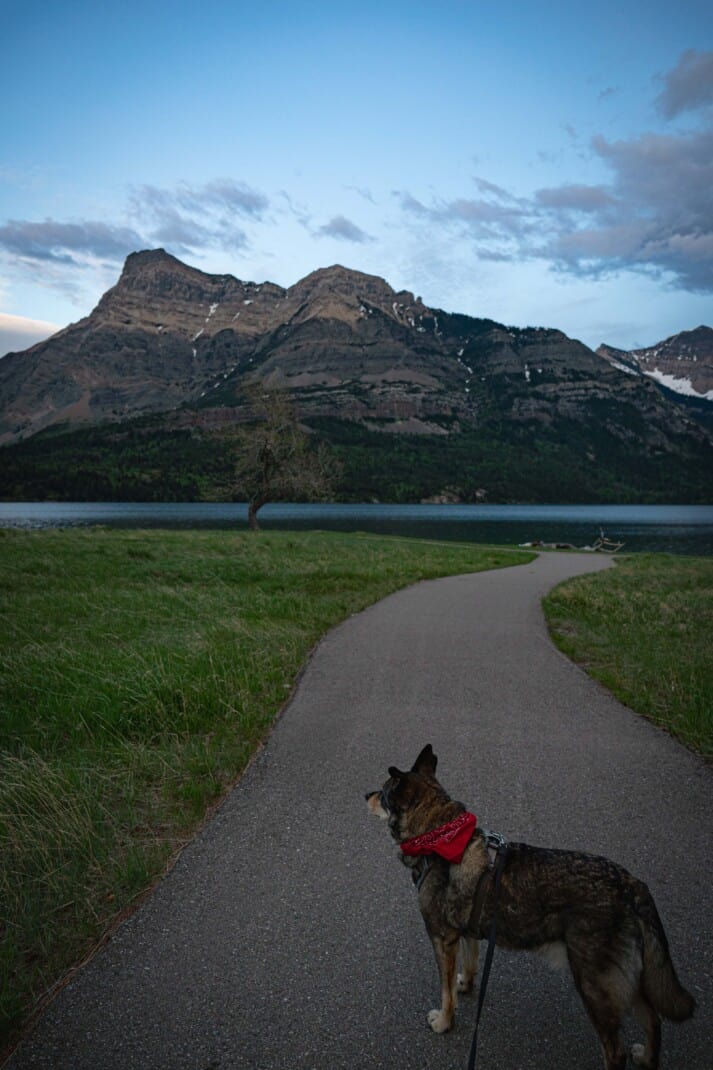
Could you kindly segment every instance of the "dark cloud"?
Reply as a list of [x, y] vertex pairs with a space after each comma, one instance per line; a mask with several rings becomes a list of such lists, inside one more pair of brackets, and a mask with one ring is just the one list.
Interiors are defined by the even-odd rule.
[[665, 84], [655, 102], [659, 112], [665, 119], [672, 119], [684, 112], [691, 111], [713, 104], [713, 51], [700, 52], [690, 48], [682, 54], [675, 68], [659, 78]]
[[614, 199], [610, 192], [603, 186], [592, 186], [572, 184], [568, 184], [558, 187], [541, 189], [536, 192], [535, 199], [539, 204], [547, 208], [566, 210], [583, 213], [590, 213], [599, 211], [614, 204]]
[[[540, 222], [542, 243], [538, 253], [552, 259], [560, 268], [579, 274], [601, 274], [626, 268], [664, 276], [681, 288], [700, 293], [713, 290], [713, 131], [705, 129], [673, 135], [645, 134], [635, 138], [611, 142], [598, 135], [590, 143], [594, 152], [610, 171], [611, 181], [608, 186], [576, 187], [568, 186], [538, 191], [534, 199], [544, 212]], [[573, 209], [581, 214], [573, 224]]]
[[315, 232], [316, 236], [330, 237], [350, 242], [361, 243], [367, 242], [373, 239], [354, 223], [342, 215], [339, 215], [334, 217], [325, 224], [318, 228]]
[[601, 137], [594, 138], [591, 147], [612, 172], [609, 202], [593, 212], [589, 227], [558, 235], [552, 247], [573, 270], [595, 271], [626, 267], [667, 275], [681, 288], [701, 292], [713, 289], [713, 130], [701, 130], [677, 135], [646, 134], [634, 139], [610, 142]]
[[51, 262], [56, 264], [77, 265], [87, 256], [111, 260], [121, 260], [129, 253], [140, 247], [143, 240], [137, 232], [129, 227], [117, 226], [97, 221], [65, 223], [47, 219], [42, 222], [11, 220], [0, 228], [0, 248], [13, 255], [26, 260]]
[[[713, 292], [713, 131], [708, 114], [702, 113], [696, 128], [672, 133], [647, 133], [613, 142], [598, 134], [590, 141], [590, 152], [606, 168], [609, 180], [595, 185], [569, 183], [537, 190], [530, 198], [519, 198], [481, 177], [475, 180], [480, 197], [423, 203], [406, 190], [397, 192], [403, 211], [419, 224], [451, 230], [473, 243], [480, 259], [495, 260], [540, 259], [558, 270], [574, 275], [594, 277], [629, 269], [661, 277], [667, 283], [692, 292]], [[670, 116], [699, 106], [710, 99], [711, 54], [687, 52], [669, 75], [658, 103]]]

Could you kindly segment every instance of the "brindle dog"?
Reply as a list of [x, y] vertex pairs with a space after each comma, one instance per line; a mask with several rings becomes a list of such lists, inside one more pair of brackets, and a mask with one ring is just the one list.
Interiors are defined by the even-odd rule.
[[[624, 1070], [627, 1056], [619, 1034], [622, 1016], [632, 1008], [647, 1036], [644, 1044], [633, 1045], [631, 1052], [635, 1065], [653, 1070], [659, 1068], [662, 1017], [679, 1023], [693, 1015], [695, 1000], [679, 983], [670, 957], [667, 938], [648, 887], [610, 860], [578, 852], [538, 848], [522, 843], [509, 843], [502, 872], [497, 909], [497, 944], [506, 948], [542, 951], [556, 964], [568, 962], [577, 989], [601, 1043], [606, 1070]], [[433, 854], [425, 858], [400, 855], [418, 885], [419, 905], [436, 955], [441, 979], [442, 1006], [427, 1015], [431, 1028], [440, 1034], [453, 1025], [457, 993], [471, 991], [478, 965], [478, 941], [487, 935], [493, 915], [494, 882], [490, 882], [478, 920], [473, 918], [474, 899], [479, 880], [490, 863], [484, 835], [477, 829], [458, 865]], [[463, 803], [451, 799], [435, 777], [437, 759], [429, 745], [422, 750], [409, 773], [390, 766], [389, 777], [381, 790], [366, 794], [370, 812], [387, 820], [392, 835], [399, 844], [447, 824], [465, 811]], [[459, 941], [462, 955], [462, 972], [455, 976]]]

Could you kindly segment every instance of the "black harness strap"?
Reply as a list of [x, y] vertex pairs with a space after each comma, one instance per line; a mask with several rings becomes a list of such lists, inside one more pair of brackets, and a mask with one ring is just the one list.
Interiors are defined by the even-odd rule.
[[[501, 878], [508, 847], [507, 839], [499, 833], [482, 830], [488, 852], [495, 851], [495, 859], [490, 859], [488, 868], [481, 877], [477, 887], [468, 928], [477, 929], [488, 889], [494, 879], [492, 919], [488, 936], [488, 945], [480, 984], [475, 1026], [467, 1064], [467, 1070], [475, 1070], [479, 1029], [495, 947], [497, 930], [497, 910]], [[427, 855], [421, 861], [420, 872], [416, 870], [412, 875], [418, 893], [430, 869], [430, 861]], [[391, 813], [389, 794], [382, 789], [380, 796], [381, 804], [387, 813]]]
[[[499, 834], [487, 833], [486, 838], [487, 847], [494, 847], [496, 851], [496, 858], [488, 872], [490, 879], [494, 879], [493, 902], [493, 913], [488, 938], [488, 946], [480, 984], [475, 1026], [467, 1064], [467, 1070], [474, 1070], [476, 1063], [479, 1026], [487, 989], [488, 981], [495, 947], [497, 926], [497, 910], [500, 881], [507, 851], [507, 841]], [[482, 909], [482, 899], [479, 907]]]

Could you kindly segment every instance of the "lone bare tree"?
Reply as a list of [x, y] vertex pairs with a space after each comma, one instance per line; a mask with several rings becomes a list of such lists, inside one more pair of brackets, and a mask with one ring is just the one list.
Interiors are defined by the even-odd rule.
[[248, 391], [251, 421], [234, 432], [235, 450], [235, 491], [248, 499], [248, 523], [251, 530], [258, 530], [257, 512], [269, 501], [295, 499], [324, 500], [332, 496], [338, 473], [338, 466], [329, 449], [324, 443], [315, 443], [311, 435], [300, 427], [294, 408], [286, 394], [282, 391], [256, 385]]

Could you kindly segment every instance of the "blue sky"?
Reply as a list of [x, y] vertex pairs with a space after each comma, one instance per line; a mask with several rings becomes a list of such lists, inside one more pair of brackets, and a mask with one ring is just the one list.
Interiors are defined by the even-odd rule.
[[427, 304], [520, 325], [555, 326], [595, 347], [601, 340], [624, 348], [651, 344], [670, 334], [713, 321], [713, 10], [710, 3], [604, 2], [589, 6], [556, 2], [336, 2], [151, 2], [104, 5], [76, 0], [3, 0], [0, 135], [0, 353], [22, 347], [89, 312], [134, 249], [162, 246], [200, 269], [289, 286], [313, 269], [335, 263], [374, 273], [421, 296]]

